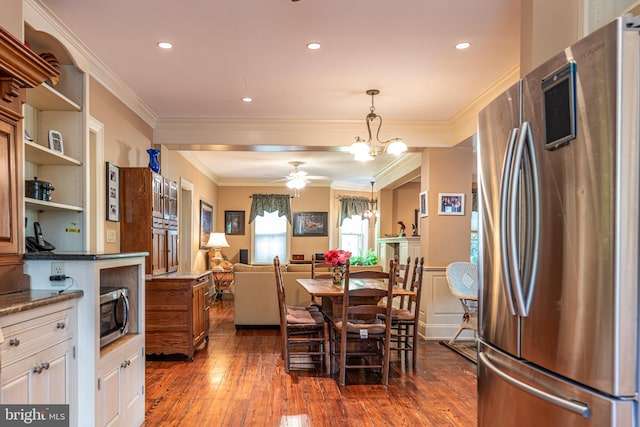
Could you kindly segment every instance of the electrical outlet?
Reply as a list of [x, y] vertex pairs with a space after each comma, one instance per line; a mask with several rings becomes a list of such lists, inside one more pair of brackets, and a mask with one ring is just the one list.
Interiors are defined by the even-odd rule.
[[51, 265], [51, 275], [54, 276], [63, 276], [65, 275], [64, 262], [52, 262]]

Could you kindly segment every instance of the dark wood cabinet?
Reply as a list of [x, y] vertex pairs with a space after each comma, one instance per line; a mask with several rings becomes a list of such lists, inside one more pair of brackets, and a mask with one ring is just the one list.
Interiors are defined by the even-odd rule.
[[210, 273], [206, 272], [198, 273], [175, 273], [154, 277], [146, 281], [146, 354], [185, 354], [189, 359], [193, 359], [195, 348], [208, 338], [209, 332]]
[[178, 246], [177, 184], [147, 168], [134, 167], [130, 168], [125, 167], [120, 169], [121, 187], [121, 252], [128, 252], [145, 251], [149, 253], [145, 265], [146, 273], [154, 276], [174, 272], [178, 270]]

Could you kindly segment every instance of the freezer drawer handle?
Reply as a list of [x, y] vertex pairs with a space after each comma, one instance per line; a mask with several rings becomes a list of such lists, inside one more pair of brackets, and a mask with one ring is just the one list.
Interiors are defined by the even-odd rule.
[[565, 399], [551, 394], [531, 386], [508, 375], [496, 367], [483, 352], [479, 353], [479, 357], [483, 364], [493, 373], [501, 378], [508, 383], [528, 393], [546, 401], [580, 415], [586, 418], [590, 418], [590, 410], [588, 406], [580, 402]]

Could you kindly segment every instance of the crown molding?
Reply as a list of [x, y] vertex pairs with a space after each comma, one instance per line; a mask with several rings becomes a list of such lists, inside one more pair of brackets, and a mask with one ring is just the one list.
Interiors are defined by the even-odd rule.
[[24, 0], [24, 21], [38, 31], [44, 31], [52, 35], [64, 45], [73, 59], [76, 66], [92, 77], [148, 124], [153, 129], [157, 120], [157, 116], [151, 108], [99, 58], [48, 8], [38, 0]]

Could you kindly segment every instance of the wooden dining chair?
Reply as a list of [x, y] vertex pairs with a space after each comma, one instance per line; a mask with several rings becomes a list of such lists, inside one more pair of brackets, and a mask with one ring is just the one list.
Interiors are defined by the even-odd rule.
[[282, 356], [285, 363], [285, 372], [289, 373], [291, 368], [305, 369], [311, 366], [318, 366], [329, 374], [330, 367], [328, 326], [320, 310], [315, 306], [302, 307], [298, 306], [288, 306], [286, 302], [284, 284], [278, 256], [273, 260], [278, 298], [282, 347]]
[[[406, 262], [404, 263], [399, 263], [398, 256], [394, 256], [395, 270], [395, 275], [394, 286], [401, 289], [408, 289], [408, 284], [410, 283], [411, 271], [411, 256], [407, 257]], [[397, 304], [394, 304], [394, 308], [402, 309], [407, 307], [408, 303], [408, 296], [403, 295], [395, 297]]]
[[[341, 303], [341, 315], [332, 322], [332, 360], [338, 360], [339, 384], [343, 387], [346, 383], [346, 370], [351, 369], [368, 369], [381, 370], [381, 383], [388, 386], [389, 370], [390, 324], [395, 267], [392, 260], [389, 272], [366, 270], [351, 273], [348, 262], [345, 269], [344, 288]], [[365, 287], [350, 290], [350, 280], [354, 278], [373, 279], [382, 281], [386, 284], [383, 288]], [[380, 314], [385, 315], [385, 321], [378, 318]], [[378, 302], [384, 298], [386, 303], [382, 305]]]
[[406, 288], [414, 292], [414, 294], [406, 296], [406, 305], [392, 308], [391, 317], [392, 315], [391, 324], [392, 333], [391, 342], [394, 343], [391, 349], [405, 354], [405, 361], [408, 362], [409, 353], [412, 353], [412, 368], [415, 369], [417, 364], [418, 332], [419, 318], [423, 275], [424, 257], [416, 257], [414, 263], [410, 276], [408, 269], [406, 274], [409, 275], [410, 279]]

